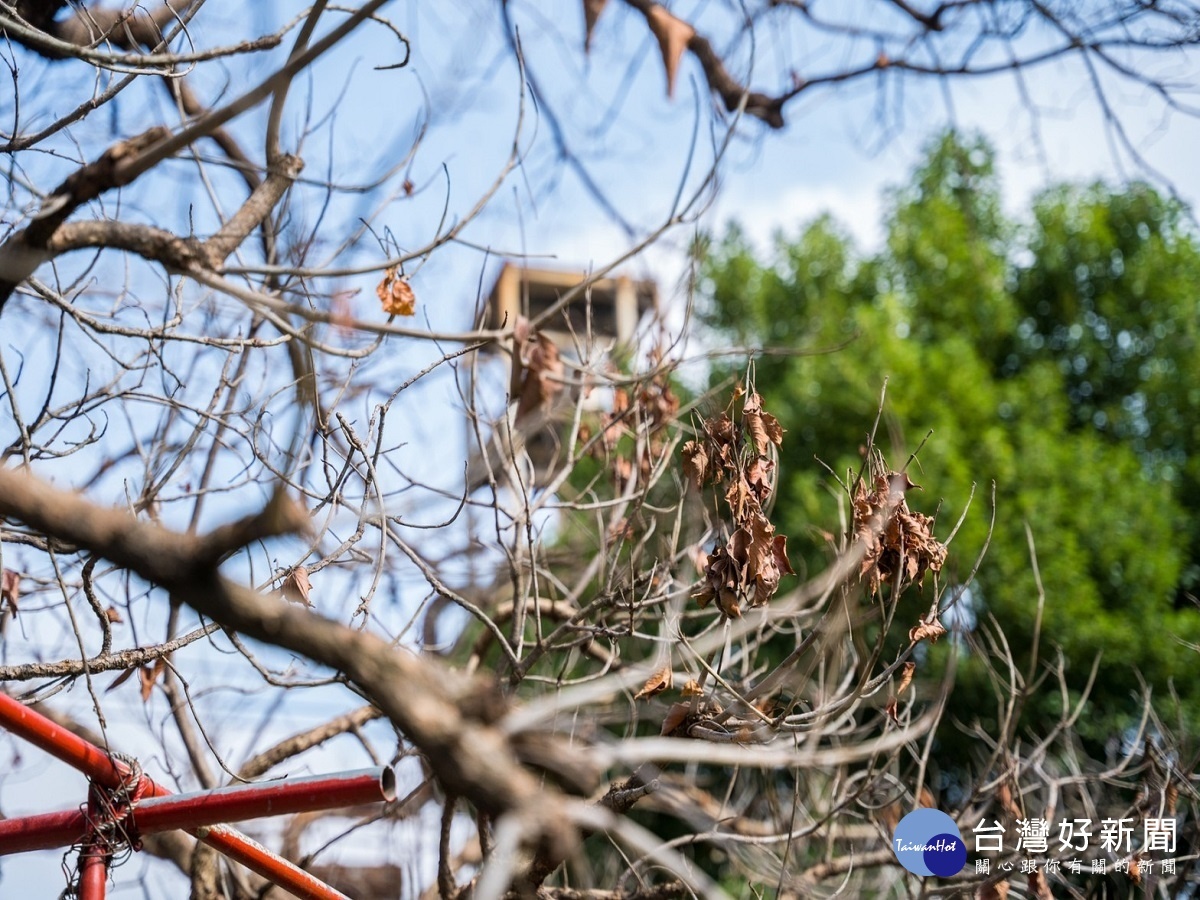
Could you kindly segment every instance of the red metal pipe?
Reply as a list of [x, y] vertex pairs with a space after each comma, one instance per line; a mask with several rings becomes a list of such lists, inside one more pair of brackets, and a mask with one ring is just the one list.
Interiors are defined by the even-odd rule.
[[[109, 867], [111, 859], [111, 847], [106, 836], [95, 830], [88, 824], [83, 841], [83, 847], [79, 853], [79, 879], [78, 894], [79, 900], [105, 900]], [[89, 822], [95, 822], [101, 817], [105, 799], [102, 790], [94, 784], [89, 784], [87, 808]]]
[[8, 855], [36, 850], [67, 846], [78, 843], [87, 832], [87, 818], [80, 810], [65, 811], [0, 820], [0, 855]]
[[0, 724], [9, 731], [87, 775], [93, 781], [109, 789], [114, 789], [122, 785], [129, 769], [114, 761], [106, 752], [25, 706], [10, 696], [0, 692]]
[[[99, 748], [25, 706], [0, 691], [0, 726], [84, 773], [93, 781], [110, 789], [120, 787], [128, 776], [128, 769]], [[221, 825], [188, 832], [226, 856], [288, 891], [301, 900], [350, 900], [342, 894], [233, 829]], [[144, 796], [168, 796], [172, 793], [143, 774], [140, 789]]]
[[105, 900], [107, 884], [108, 868], [108, 855], [102, 848], [95, 845], [91, 845], [80, 852], [81, 868], [78, 894], [79, 900]]
[[[192, 829], [228, 822], [309, 811], [319, 811], [395, 799], [395, 777], [390, 767], [232, 786], [213, 790], [145, 799], [134, 804], [132, 825], [143, 835], [178, 829]], [[72, 845], [85, 839], [88, 827], [88, 817], [78, 809], [0, 821], [0, 855]]]
[[135, 804], [135, 821], [140, 832], [149, 833], [309, 811], [318, 811], [395, 799], [394, 775], [389, 768], [363, 770], [334, 775], [323, 775], [233, 786], [190, 794], [148, 799]]

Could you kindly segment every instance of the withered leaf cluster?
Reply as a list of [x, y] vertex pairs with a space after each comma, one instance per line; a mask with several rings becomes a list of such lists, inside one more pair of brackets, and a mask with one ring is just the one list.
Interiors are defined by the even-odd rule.
[[786, 553], [786, 535], [777, 535], [765, 509], [774, 484], [775, 463], [768, 455], [769, 449], [782, 445], [783, 431], [775, 417], [763, 409], [761, 396], [753, 391], [745, 395], [741, 415], [734, 420], [727, 412], [701, 421], [701, 439], [686, 442], [682, 449], [684, 472], [700, 489], [711, 482], [724, 489], [724, 496], [734, 527], [726, 544], [718, 543], [708, 555], [703, 568], [704, 581], [692, 595], [702, 607], [714, 600], [724, 616], [741, 617], [743, 604], [755, 607], [766, 604], [778, 589], [782, 574], [794, 574]]
[[[652, 376], [628, 388], [619, 386], [613, 390], [612, 407], [599, 424], [600, 439], [592, 449], [593, 455], [608, 466], [618, 490], [623, 492], [635, 475], [648, 482], [655, 464], [666, 451], [670, 425], [675, 422], [681, 404], [671, 385], [670, 367], [662, 365], [661, 351], [651, 352], [650, 360], [654, 368]], [[636, 460], [629, 455], [618, 452], [622, 438], [639, 436], [644, 435], [645, 440], [635, 441]], [[582, 439], [590, 438], [591, 429], [586, 427], [580, 430]]]
[[863, 553], [860, 574], [867, 579], [870, 591], [875, 594], [883, 583], [895, 584], [900, 590], [912, 583], [922, 585], [926, 573], [940, 571], [946, 559], [947, 547], [932, 535], [933, 517], [909, 510], [905, 496], [909, 489], [916, 487], [905, 473], [877, 472], [871, 478], [871, 488], [863, 479], [856, 485], [853, 497], [853, 542]]

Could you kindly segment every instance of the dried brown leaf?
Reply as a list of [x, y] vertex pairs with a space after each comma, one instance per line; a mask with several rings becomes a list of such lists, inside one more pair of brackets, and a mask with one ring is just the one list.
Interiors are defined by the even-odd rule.
[[123, 670], [119, 676], [113, 681], [105, 691], [105, 693], [111, 692], [130, 679], [135, 672], [140, 672], [140, 667]]
[[680, 702], [672, 705], [664, 718], [660, 732], [660, 736], [668, 736], [677, 730], [687, 719], [689, 715], [691, 704], [686, 702]]
[[775, 416], [769, 413], [762, 412], [762, 423], [768, 439], [778, 447], [782, 445], [783, 435], [785, 431], [780, 425]]
[[143, 703], [147, 702], [152, 694], [154, 685], [165, 670], [166, 665], [164, 658], [160, 657], [152, 664], [140, 667], [138, 672], [141, 689], [141, 698]]
[[906, 690], [913, 680], [916, 664], [910, 661], [904, 663], [900, 677], [900, 681], [896, 691], [897, 695], [901, 694]]
[[411, 287], [403, 276], [399, 274], [397, 267], [389, 267], [377, 288], [377, 295], [382, 305], [383, 311], [390, 315], [411, 316], [415, 315], [415, 296]]
[[725, 412], [717, 416], [703, 421], [703, 429], [716, 446], [727, 446], [732, 444], [734, 434], [732, 421]]
[[796, 575], [787, 556], [787, 550], [786, 546], [787, 540], [787, 535], [778, 535], [773, 538], [773, 552], [775, 563], [781, 573], [789, 575]]
[[0, 574], [0, 601], [8, 605], [15, 617], [18, 611], [18, 602], [20, 594], [20, 576], [16, 571], [4, 568]]
[[702, 442], [694, 441], [687, 441], [682, 448], [684, 475], [695, 484], [698, 489], [702, 488], [707, 477], [709, 466], [709, 456], [707, 450]]
[[653, 673], [634, 697], [635, 700], [656, 695], [672, 687], [673, 675], [671, 665], [668, 663]]
[[109, 623], [114, 624], [119, 624], [124, 622], [123, 618], [119, 610], [110, 605], [105, 611], [105, 616]]
[[931, 622], [920, 621], [918, 625], [913, 627], [909, 633], [910, 642], [915, 643], [928, 639], [931, 643], [935, 643], [937, 639], [946, 633], [946, 629], [935, 616]]
[[692, 26], [673, 15], [661, 5], [655, 3], [645, 14], [650, 28], [658, 41], [662, 55], [666, 73], [668, 98], [673, 97], [675, 80], [681, 59], [689, 43], [696, 33]]
[[[1029, 895], [1037, 900], [1053, 900], [1053, 895], [1042, 870], [1036, 869], [1028, 874], [1028, 891]], [[1132, 875], [1132, 865], [1131, 867], [1131, 877]]]
[[717, 604], [723, 613], [730, 618], [741, 618], [742, 614], [738, 599], [737, 592], [729, 589], [723, 589], [717, 593]]
[[896, 696], [892, 696], [888, 700], [885, 706], [885, 712], [889, 719], [899, 725], [898, 712], [898, 704]]
[[702, 686], [694, 679], [690, 679], [685, 683], [681, 689], [681, 695], [686, 698], [702, 696], [704, 692]]
[[740, 521], [745, 517], [748, 507], [758, 505], [744, 476], [739, 473], [730, 483], [726, 491], [725, 497], [734, 521]]
[[564, 368], [557, 346], [546, 335], [536, 334], [525, 345], [522, 362], [523, 370], [515, 418], [519, 421], [538, 408], [548, 407], [553, 399], [562, 389]]
[[997, 789], [995, 796], [998, 804], [1013, 820], [1021, 820], [1025, 819], [1025, 815], [1020, 806], [1015, 803], [1013, 794], [1010, 786], [1006, 783], [1001, 783]]
[[751, 493], [760, 505], [765, 504], [771, 492], [772, 486], [771, 472], [775, 469], [775, 464], [766, 457], [761, 455], [748, 463], [745, 469], [745, 479]]
[[307, 567], [300, 565], [291, 570], [285, 580], [283, 586], [283, 597], [290, 602], [302, 604], [311, 607], [310, 595], [311, 587]]

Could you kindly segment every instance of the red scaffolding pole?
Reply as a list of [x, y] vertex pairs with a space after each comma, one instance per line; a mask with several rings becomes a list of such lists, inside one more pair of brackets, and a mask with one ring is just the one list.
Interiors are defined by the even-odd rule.
[[114, 831], [138, 849], [140, 835], [175, 829], [184, 830], [302, 900], [348, 900], [342, 894], [228, 826], [218, 823], [391, 800], [395, 797], [394, 775], [389, 768], [242, 785], [176, 796], [135, 768], [7, 696], [0, 692], [0, 726], [84, 773], [91, 783], [86, 813], [78, 809], [0, 821], [0, 855], [80, 843], [80, 900], [100, 900], [104, 898]]

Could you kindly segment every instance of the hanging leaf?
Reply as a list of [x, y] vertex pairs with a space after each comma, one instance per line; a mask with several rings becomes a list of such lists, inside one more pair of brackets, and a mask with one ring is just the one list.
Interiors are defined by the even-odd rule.
[[663, 58], [667, 81], [667, 94], [669, 98], [673, 97], [675, 79], [681, 59], [689, 43], [696, 33], [691, 25], [676, 17], [659, 4], [654, 4], [646, 13], [649, 26], [658, 41]]
[[888, 700], [885, 706], [885, 712], [889, 719], [893, 721], [894, 723], [899, 724], [898, 713], [898, 704], [896, 696], [892, 696]]
[[389, 267], [386, 271], [383, 279], [377, 287], [377, 295], [381, 302], [384, 312], [390, 315], [411, 316], [415, 315], [415, 296], [413, 290], [404, 277], [400, 275], [397, 267]]
[[105, 691], [105, 693], [111, 692], [130, 679], [135, 672], [140, 672], [140, 667], [123, 670], [120, 674]]
[[946, 633], [946, 629], [935, 616], [930, 622], [920, 621], [918, 625], [909, 630], [909, 638], [912, 643], [917, 643], [923, 640], [928, 639], [931, 643], [935, 643], [937, 639]]
[[688, 698], [702, 696], [704, 691], [698, 681], [691, 679], [685, 683], [681, 689], [681, 696]]
[[5, 568], [0, 575], [0, 600], [8, 606], [15, 617], [18, 611], [18, 601], [20, 593], [20, 576], [16, 571]]
[[759, 454], [765, 455], [769, 444], [781, 445], [784, 431], [774, 416], [762, 409], [762, 397], [756, 392], [750, 392], [747, 396], [743, 409], [743, 422]]
[[311, 607], [312, 603], [309, 598], [311, 587], [306, 566], [300, 565], [294, 568], [285, 579], [283, 586], [283, 593], [286, 600], [294, 603], [298, 603]]
[[590, 52], [593, 31], [597, 21], [607, 4], [607, 0], [583, 0], [584, 13], [585, 19], [585, 52]]
[[515, 416], [519, 422], [536, 409], [549, 407], [553, 399], [563, 388], [564, 367], [557, 347], [549, 337], [539, 333], [525, 343], [520, 361], [522, 371]]
[[901, 673], [900, 682], [896, 690], [897, 695], [902, 694], [912, 682], [916, 666], [917, 665], [910, 661], [904, 663], [903, 669]]
[[124, 622], [123, 618], [119, 610], [111, 605], [105, 609], [105, 617], [110, 624], [120, 624]]
[[667, 663], [649, 677], [640, 691], [634, 696], [634, 700], [656, 695], [670, 688], [672, 684], [673, 676], [671, 665]]
[[151, 665], [144, 666], [138, 669], [139, 678], [141, 686], [141, 698], [143, 703], [147, 702], [152, 694], [154, 685], [165, 670], [166, 666], [164, 658], [160, 657]]
[[683, 462], [683, 470], [686, 477], [696, 485], [697, 489], [702, 488], [707, 476], [709, 468], [709, 456], [703, 443], [695, 441], [688, 441], [682, 446]]

